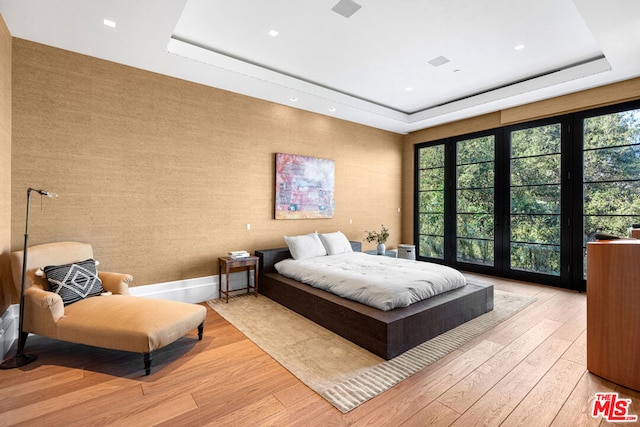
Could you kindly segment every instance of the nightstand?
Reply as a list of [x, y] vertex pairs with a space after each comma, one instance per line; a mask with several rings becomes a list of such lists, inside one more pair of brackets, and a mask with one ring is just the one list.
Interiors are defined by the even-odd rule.
[[[229, 294], [229, 286], [230, 270], [238, 268], [247, 268], [247, 288], [234, 289], [232, 292], [246, 289], [248, 294], [252, 288], [257, 298], [258, 294], [259, 261], [258, 256], [250, 256], [241, 258], [221, 257], [219, 259], [219, 296], [221, 299], [224, 293], [226, 301], [228, 304]], [[251, 268], [255, 271], [254, 286], [251, 286], [250, 275]], [[223, 270], [225, 273], [225, 291], [222, 290], [222, 276]]]
[[[393, 250], [386, 250], [384, 256], [395, 258], [397, 257], [397, 252]], [[367, 254], [372, 255], [378, 255], [377, 252], [377, 250], [369, 250], [364, 252]]]

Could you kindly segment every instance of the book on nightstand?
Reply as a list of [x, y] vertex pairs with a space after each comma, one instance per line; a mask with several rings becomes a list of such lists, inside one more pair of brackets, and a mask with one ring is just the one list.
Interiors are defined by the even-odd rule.
[[233, 259], [244, 258], [248, 257], [251, 255], [246, 251], [240, 250], [242, 251], [234, 251], [228, 252], [228, 256]]

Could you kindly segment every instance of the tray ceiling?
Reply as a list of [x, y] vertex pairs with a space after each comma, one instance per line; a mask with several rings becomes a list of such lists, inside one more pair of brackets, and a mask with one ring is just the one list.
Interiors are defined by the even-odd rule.
[[[633, 0], [537, 0], [447, 1], [425, 0], [320, 0], [309, 2], [290, 0], [253, 1], [183, 0], [100, 1], [96, 0], [0, 0], [0, 10], [13, 36], [323, 114], [401, 133], [631, 78], [640, 75], [640, 2]], [[104, 18], [113, 22], [116, 27], [104, 25]]]

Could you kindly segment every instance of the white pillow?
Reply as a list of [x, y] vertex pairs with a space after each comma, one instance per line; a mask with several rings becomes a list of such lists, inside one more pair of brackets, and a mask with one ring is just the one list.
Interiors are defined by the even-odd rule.
[[293, 258], [298, 260], [321, 256], [326, 256], [327, 252], [316, 232], [305, 235], [295, 236], [284, 236], [285, 241]]
[[353, 252], [352, 246], [346, 236], [342, 232], [339, 231], [331, 233], [325, 233], [319, 234], [320, 239], [326, 250], [329, 255], [334, 255], [346, 253]]

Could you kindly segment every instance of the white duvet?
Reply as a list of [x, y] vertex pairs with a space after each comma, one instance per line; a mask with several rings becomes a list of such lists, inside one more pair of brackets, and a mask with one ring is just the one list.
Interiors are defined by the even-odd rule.
[[275, 264], [276, 270], [282, 275], [335, 294], [385, 311], [400, 307], [405, 307], [438, 294], [466, 285], [466, 280], [460, 272], [450, 267], [432, 263], [380, 256], [369, 255], [361, 252], [353, 252], [337, 255], [321, 256], [302, 260], [286, 259]]

